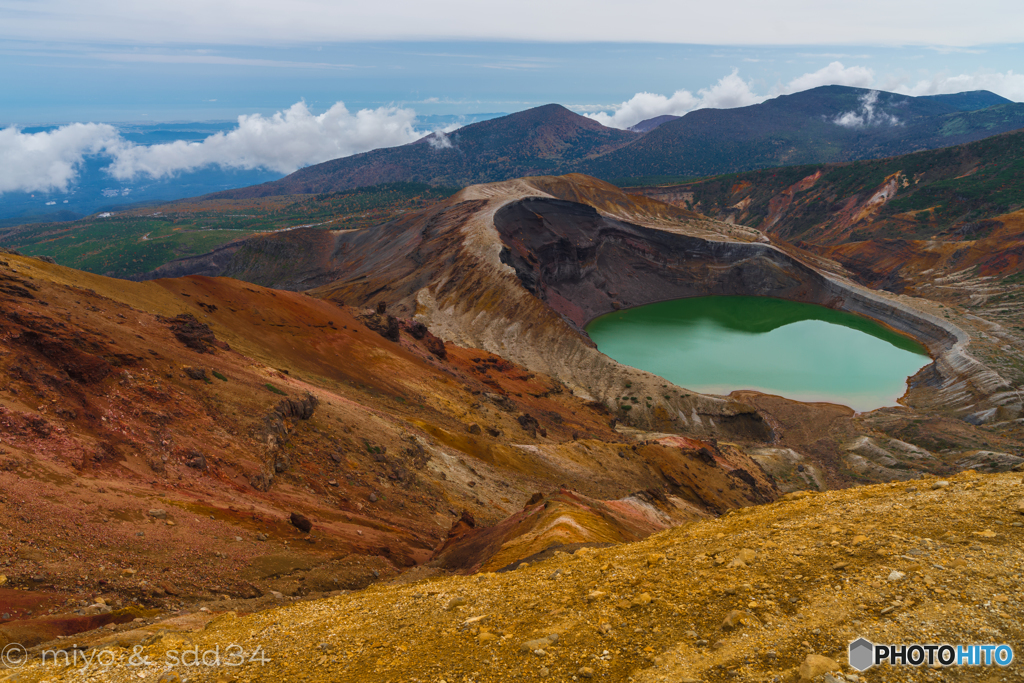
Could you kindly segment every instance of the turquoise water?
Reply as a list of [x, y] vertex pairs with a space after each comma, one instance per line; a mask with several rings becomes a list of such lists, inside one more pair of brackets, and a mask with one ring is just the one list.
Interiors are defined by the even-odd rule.
[[895, 404], [906, 391], [908, 378], [931, 361], [923, 346], [868, 319], [814, 305], [764, 297], [740, 296], [713, 296], [668, 301], [610, 313], [594, 320], [585, 328], [601, 352], [622, 363], [656, 374], [678, 385], [702, 393], [726, 394], [737, 389], [751, 389], [808, 402], [825, 401], [847, 405], [861, 412]]

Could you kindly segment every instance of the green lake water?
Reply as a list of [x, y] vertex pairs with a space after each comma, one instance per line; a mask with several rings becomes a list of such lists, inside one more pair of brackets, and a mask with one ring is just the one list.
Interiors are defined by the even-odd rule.
[[866, 318], [814, 305], [764, 297], [740, 296], [712, 296], [668, 301], [610, 313], [594, 320], [585, 328], [600, 350], [618, 362], [659, 375], [675, 384], [702, 393], [725, 394], [737, 389], [751, 389], [808, 402], [825, 401], [847, 405], [860, 412], [894, 404], [907, 390], [907, 379], [932, 360], [919, 343]]

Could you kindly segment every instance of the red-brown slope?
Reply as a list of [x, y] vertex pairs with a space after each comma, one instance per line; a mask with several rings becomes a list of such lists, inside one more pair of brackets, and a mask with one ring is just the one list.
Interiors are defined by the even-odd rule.
[[[135, 602], [169, 606], [216, 595], [255, 596], [274, 590], [293, 594], [359, 587], [429, 558], [463, 510], [489, 525], [518, 510], [531, 495], [567, 486], [597, 500], [615, 500], [646, 489], [667, 497], [661, 505], [671, 514], [671, 495], [695, 514], [711, 514], [722, 504], [716, 499], [696, 500], [645, 459], [617, 456], [632, 451], [628, 439], [612, 430], [609, 414], [572, 396], [560, 383], [485, 352], [445, 345], [416, 324], [353, 310], [299, 293], [270, 290], [238, 281], [198, 277], [142, 283], [116, 281], [9, 254], [0, 258], [0, 490], [0, 524], [11, 532], [0, 539], [9, 585], [34, 587], [65, 601], [106, 596], [113, 605]], [[739, 459], [732, 465], [752, 470], [752, 481], [737, 480], [728, 506], [773, 498], [776, 490], [750, 461]], [[290, 520], [293, 512], [310, 520], [313, 531], [302, 534]]]
[[1024, 271], [1024, 210], [1010, 214], [994, 217], [985, 221], [988, 235], [979, 239], [943, 240], [874, 239], [816, 248], [818, 252], [838, 261], [872, 286], [898, 287], [903, 291], [914, 291], [916, 283], [927, 283], [942, 275], [973, 269], [981, 277], [1003, 277]]

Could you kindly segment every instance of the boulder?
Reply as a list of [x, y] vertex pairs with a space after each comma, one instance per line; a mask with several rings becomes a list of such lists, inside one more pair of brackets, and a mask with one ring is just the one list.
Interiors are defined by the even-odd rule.
[[799, 679], [800, 683], [807, 683], [824, 674], [840, 670], [840, 666], [835, 660], [821, 655], [813, 654], [809, 654], [801, 664], [798, 671]]
[[304, 533], [309, 533], [312, 528], [312, 524], [310, 520], [302, 514], [293, 512], [290, 516], [289, 520], [292, 525]]

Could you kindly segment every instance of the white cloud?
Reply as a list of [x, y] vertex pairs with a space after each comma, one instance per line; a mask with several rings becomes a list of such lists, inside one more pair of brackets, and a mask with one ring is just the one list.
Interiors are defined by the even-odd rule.
[[[249, 169], [264, 168], [288, 174], [304, 166], [379, 148], [397, 146], [415, 141], [426, 133], [414, 129], [415, 111], [406, 108], [386, 107], [349, 112], [341, 101], [319, 116], [312, 114], [303, 101], [286, 110], [267, 117], [257, 114], [240, 116], [236, 127], [228, 132], [214, 134], [199, 142], [179, 141], [149, 146], [136, 145], [125, 140], [114, 127], [104, 124], [71, 124], [50, 132], [27, 134], [13, 127], [0, 131], [0, 193], [15, 191], [66, 191], [77, 177], [81, 165], [87, 156], [101, 155], [112, 159], [105, 171], [122, 182], [141, 176], [161, 178], [214, 165], [226, 168]], [[458, 126], [450, 126], [438, 134], [442, 136]]]
[[845, 67], [840, 61], [834, 61], [815, 72], [804, 74], [792, 80], [782, 88], [779, 94], [788, 94], [798, 92], [825, 85], [840, 85], [864, 88], [872, 87], [874, 80], [874, 73], [871, 69], [859, 66]]
[[[628, 128], [644, 120], [664, 115], [680, 116], [696, 109], [705, 108], [731, 108], [755, 104], [765, 100], [767, 96], [759, 96], [752, 92], [750, 84], [739, 77], [737, 69], [723, 78], [709, 88], [699, 90], [696, 95], [686, 90], [678, 90], [670, 97], [648, 92], [638, 93], [628, 100], [612, 108], [614, 111], [610, 114], [606, 112], [584, 113], [583, 115], [593, 119], [606, 126], [623, 129]], [[585, 105], [575, 110], [585, 112], [589, 107]]]
[[104, 52], [90, 53], [90, 57], [104, 61], [134, 63], [145, 62], [163, 64], [196, 64], [284, 68], [335, 69], [346, 69], [355, 68], [354, 64], [342, 64], [315, 62], [302, 62], [261, 59], [239, 58], [211, 54], [191, 53], [182, 54], [162, 53], [132, 52]]
[[318, 116], [311, 113], [303, 101], [286, 110], [265, 118], [259, 114], [239, 116], [237, 128], [225, 133], [217, 133], [200, 142], [179, 141], [149, 146], [133, 146], [116, 150], [109, 171], [114, 177], [123, 180], [142, 175], [159, 178], [212, 165], [230, 168], [249, 169], [264, 168], [288, 174], [301, 167], [378, 148], [406, 144], [422, 137], [413, 127], [415, 112], [411, 109], [388, 107], [361, 110], [353, 114], [340, 102]]
[[894, 126], [901, 125], [900, 120], [894, 115], [884, 112], [877, 108], [879, 91], [871, 91], [861, 96], [859, 100], [861, 106], [859, 110], [843, 112], [834, 118], [833, 122], [843, 127], [854, 128], [889, 125]]
[[952, 54], [956, 53], [963, 54], [984, 54], [988, 51], [984, 49], [944, 46], [928, 46], [928, 49], [932, 50], [941, 54]]
[[434, 149], [448, 149], [454, 147], [450, 139], [444, 130], [437, 130], [432, 135], [427, 138], [428, 144]]
[[60, 127], [53, 131], [25, 134], [13, 126], [0, 131], [0, 193], [15, 191], [66, 191], [77, 175], [85, 156], [119, 147], [123, 142], [115, 128], [107, 124], [77, 123]]
[[750, 89], [750, 84], [739, 77], [738, 70], [734, 69], [730, 75], [724, 77], [709, 89], [701, 89], [698, 93], [701, 97], [702, 106], [710, 108], [732, 108], [752, 105], [764, 101], [765, 97], [757, 95]]
[[698, 107], [699, 99], [687, 90], [679, 90], [670, 97], [654, 93], [646, 92], [637, 93], [630, 99], [620, 104], [609, 107], [613, 112], [602, 111], [594, 112], [586, 105], [574, 108], [583, 115], [609, 127], [624, 129], [631, 127], [644, 120], [664, 115], [673, 115], [680, 116]]
[[866, 54], [860, 54], [858, 55], [846, 53], [808, 53], [804, 52], [795, 54], [798, 57], [809, 58], [850, 59], [870, 59], [872, 55]]
[[939, 75], [910, 84], [898, 81], [890, 82], [887, 89], [912, 96], [947, 94], [978, 90], [988, 90], [1016, 102], [1024, 101], [1024, 74], [1015, 73], [1011, 70], [1004, 73], [983, 73], [952, 75]]
[[[680, 90], [669, 96], [646, 92], [638, 93], [628, 100], [617, 105], [573, 105], [572, 109], [607, 126], [622, 129], [631, 127], [644, 120], [664, 115], [680, 116], [699, 108], [730, 108], [752, 105], [779, 95], [790, 94], [826, 85], [838, 85], [887, 91], [914, 96], [955, 93], [974, 90], [988, 90], [1014, 101], [1024, 101], [1024, 75], [1012, 72], [947, 75], [941, 75], [911, 83], [904, 79], [889, 78], [880, 83], [873, 69], [856, 65], [848, 67], [837, 60], [820, 69], [801, 75], [783, 84], [778, 84], [763, 95], [754, 92], [749, 82], [743, 80], [736, 69], [709, 88], [699, 90], [696, 95], [687, 90]], [[898, 119], [877, 109], [877, 92], [873, 100], [861, 102], [861, 110], [840, 114], [833, 120], [838, 124], [850, 127], [866, 125], [898, 125]]]

